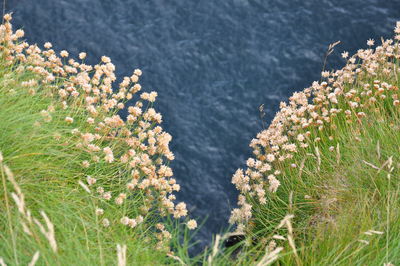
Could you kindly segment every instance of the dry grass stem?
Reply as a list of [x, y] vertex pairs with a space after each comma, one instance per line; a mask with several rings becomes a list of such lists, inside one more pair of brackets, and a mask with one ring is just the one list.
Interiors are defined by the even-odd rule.
[[36, 251], [31, 260], [29, 264], [27, 265], [30, 266], [34, 266], [38, 260], [40, 255], [40, 252], [38, 251]]
[[127, 246], [125, 244], [121, 246], [120, 244], [117, 244], [117, 252], [118, 266], [126, 266], [126, 254]]

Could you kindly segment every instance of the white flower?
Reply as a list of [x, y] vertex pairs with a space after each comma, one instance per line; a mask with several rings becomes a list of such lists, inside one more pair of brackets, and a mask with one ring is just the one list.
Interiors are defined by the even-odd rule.
[[95, 212], [97, 216], [99, 216], [104, 214], [104, 210], [100, 208], [97, 208]]
[[96, 179], [91, 177], [92, 176], [87, 176], [87, 182], [89, 185], [90, 186], [96, 183], [97, 180]]
[[189, 220], [187, 223], [187, 227], [191, 230], [192, 230], [196, 228], [197, 228], [197, 222], [193, 219]]
[[80, 54], [79, 52], [79, 57], [82, 61], [85, 57], [86, 59], [87, 54], [85, 52], [81, 52]]
[[109, 227], [110, 223], [110, 221], [106, 218], [102, 220], [102, 225], [105, 227]]
[[73, 124], [74, 119], [71, 117], [66, 117], [65, 120], [66, 122], [71, 124], [72, 122]]
[[68, 57], [69, 53], [65, 50], [62, 50], [60, 53], [61, 57]]

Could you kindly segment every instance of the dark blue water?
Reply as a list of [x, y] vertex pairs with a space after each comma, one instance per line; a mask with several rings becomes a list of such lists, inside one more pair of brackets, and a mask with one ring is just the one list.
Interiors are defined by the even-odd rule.
[[25, 28], [27, 41], [42, 45], [46, 41], [52, 42], [57, 50], [67, 49], [75, 58], [80, 51], [88, 52], [90, 63], [97, 63], [102, 55], [109, 55], [117, 67], [118, 76], [129, 75], [134, 68], [141, 68], [144, 74], [141, 83], [144, 88], [155, 89], [159, 93], [157, 109], [164, 115], [164, 126], [174, 137], [171, 147], [176, 156], [173, 166], [175, 175], [182, 187], [177, 199], [187, 201], [193, 215], [201, 219], [210, 216], [199, 236], [204, 245], [211, 239], [211, 233], [216, 233], [226, 227], [231, 207], [235, 205], [237, 192], [230, 182], [235, 169], [244, 166], [245, 159], [250, 155], [249, 142], [262, 128], [258, 107], [264, 103], [267, 122], [271, 120], [281, 100], [285, 100], [293, 91], [302, 89], [318, 79], [321, 70], [324, 52], [330, 43], [341, 40], [342, 44], [336, 48], [336, 53], [329, 58], [328, 68], [339, 67], [343, 65], [338, 53], [346, 50], [352, 53], [359, 48], [365, 48], [367, 38], [391, 37], [395, 21], [400, 18], [400, 0], [335, 0], [301, 0], [297, 1], [281, 0], [226, 0], [222, 1], [156, 0], [7, 0], [7, 10], [14, 12], [14, 26]]

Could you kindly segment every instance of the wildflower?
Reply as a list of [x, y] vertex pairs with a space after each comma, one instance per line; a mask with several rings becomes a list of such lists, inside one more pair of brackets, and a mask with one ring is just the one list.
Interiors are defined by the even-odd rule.
[[110, 223], [110, 221], [106, 218], [105, 217], [102, 221], [102, 225], [105, 227], [109, 227]]
[[278, 181], [276, 178], [273, 178], [269, 180], [269, 184], [270, 184], [269, 190], [272, 192], [276, 192], [278, 188], [280, 185], [279, 179]]
[[102, 62], [105, 63], [110, 63], [111, 61], [111, 59], [110, 58], [106, 56], [102, 56], [101, 59]]
[[110, 200], [112, 196], [111, 197], [111, 192], [106, 192], [103, 194], [103, 198], [106, 200]]
[[95, 212], [96, 215], [99, 216], [104, 214], [104, 210], [100, 208], [97, 208]]
[[87, 182], [89, 185], [90, 186], [95, 184], [97, 180], [94, 178], [90, 176], [87, 176]]
[[135, 75], [140, 76], [142, 75], [142, 71], [139, 69], [135, 69], [134, 72]]
[[127, 185], [127, 189], [129, 190], [133, 190], [136, 186], [137, 184], [137, 180], [135, 179], [134, 178], [133, 182], [128, 183]]
[[374, 44], [374, 40], [373, 39], [369, 39], [368, 41], [367, 39], [367, 45], [369, 46], [373, 46]]
[[48, 49], [52, 48], [52, 44], [50, 42], [46, 42], [44, 45], [45, 48]]
[[328, 71], [323, 71], [322, 73], [321, 71], [321, 76], [325, 78], [329, 77], [330, 76], [330, 72]]
[[126, 197], [126, 194], [122, 193], [115, 199], [115, 203], [118, 205], [121, 205]]
[[344, 51], [341, 55], [343, 59], [344, 57], [344, 59], [348, 58], [348, 52]]
[[156, 93], [158, 92], [154, 92], [154, 91], [150, 93], [149, 96], [148, 101], [150, 102], [154, 102], [158, 94]]
[[69, 55], [69, 54], [66, 50], [62, 50], [60, 53], [60, 56], [63, 57], [68, 57]]
[[139, 78], [138, 76], [134, 74], [135, 75], [133, 75], [130, 77], [131, 81], [135, 83], [138, 82]]
[[275, 156], [272, 154], [267, 154], [266, 158], [268, 162], [273, 162], [275, 160]]
[[114, 160], [113, 152], [111, 148], [110, 147], [107, 147], [103, 148], [104, 153], [106, 154], [105, 157], [105, 161], [109, 163], [113, 162]]
[[305, 138], [304, 135], [300, 134], [297, 136], [297, 140], [301, 142], [304, 141]]
[[156, 228], [159, 230], [164, 230], [165, 228], [165, 226], [163, 224], [159, 223], [157, 225], [156, 223]]
[[129, 219], [127, 225], [132, 228], [133, 228], [137, 226], [137, 223], [135, 219]]
[[20, 29], [16, 31], [15, 34], [17, 37], [18, 38], [22, 38], [24, 35], [24, 31], [21, 29]]
[[144, 219], [143, 216], [139, 215], [136, 219], [136, 220], [138, 224], [142, 223]]
[[3, 17], [5, 21], [10, 21], [12, 19], [12, 15], [8, 13], [9, 14], [5, 14]]
[[193, 219], [189, 220], [187, 223], [187, 227], [191, 230], [192, 230], [196, 228], [197, 228], [197, 222]]
[[89, 161], [86, 160], [82, 162], [82, 166], [85, 168], [88, 168], [90, 165]]
[[186, 204], [184, 202], [180, 202], [182, 203], [177, 204], [175, 208], [174, 215], [175, 219], [176, 218], [182, 217], [187, 215]]
[[129, 219], [129, 217], [125, 216], [122, 218], [121, 218], [120, 222], [122, 223], [120, 224], [127, 225], [128, 225]]
[[74, 119], [71, 117], [66, 117], [65, 120], [66, 122], [71, 124], [72, 122], [73, 124]]
[[86, 58], [87, 54], [85, 52], [81, 52], [80, 54], [79, 52], [79, 59], [83, 60], [84, 59]]

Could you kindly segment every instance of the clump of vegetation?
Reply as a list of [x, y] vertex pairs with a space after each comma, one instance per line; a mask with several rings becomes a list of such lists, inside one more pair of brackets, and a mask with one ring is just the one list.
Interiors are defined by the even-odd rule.
[[[230, 222], [236, 225], [236, 232], [216, 237], [211, 248], [193, 259], [188, 256], [188, 229], [196, 229], [197, 221], [188, 219], [185, 202], [175, 203], [175, 192], [180, 190], [168, 162], [175, 158], [168, 146], [172, 137], [161, 128], [162, 117], [153, 107], [157, 92], [139, 94], [141, 70], [137, 69], [116, 88], [114, 66], [108, 57], [102, 57], [99, 64], [91, 66], [85, 64], [86, 53], [79, 53], [79, 61], [69, 59], [67, 50], [57, 55], [48, 42], [43, 49], [19, 40], [25, 35], [22, 30], [12, 31], [11, 15], [7, 14], [0, 28], [0, 162], [1, 185], [0, 196], [0, 265], [70, 265], [79, 264], [94, 265], [125, 264], [161, 265], [165, 264], [248, 265], [391, 265], [400, 262], [400, 103], [399, 96], [400, 22], [396, 27], [394, 40], [382, 40], [382, 44], [374, 48], [374, 40], [368, 40], [369, 49], [362, 49], [349, 59], [347, 51], [341, 54], [348, 61], [342, 69], [335, 71], [323, 71], [321, 80], [289, 98], [289, 103], [283, 103], [268, 129], [261, 132], [251, 142], [254, 156], [247, 160], [247, 169], [239, 169], [231, 179], [240, 192], [237, 208], [232, 211]], [[128, 116], [123, 119], [119, 114], [127, 107]], [[327, 55], [332, 54], [335, 44], [329, 47]]]
[[[246, 234], [251, 241], [238, 256], [248, 263], [256, 261], [267, 250], [267, 254], [276, 250], [276, 246], [282, 247], [277, 263], [287, 265], [389, 265], [400, 262], [400, 196], [400, 106], [399, 95], [400, 23], [396, 24], [394, 40], [382, 40], [382, 44], [374, 48], [374, 40], [368, 40], [369, 49], [361, 49], [349, 59], [347, 51], [341, 54], [348, 61], [342, 69], [335, 71], [323, 71], [321, 81], [313, 83], [311, 87], [295, 93], [289, 99], [289, 103], [281, 103], [280, 108], [268, 129], [261, 132], [251, 142], [254, 156], [247, 160], [247, 170], [239, 169], [231, 179], [240, 192], [238, 203], [239, 208], [233, 210], [229, 222], [237, 224], [237, 231]], [[333, 51], [332, 45], [327, 54]], [[288, 219], [293, 225], [288, 226]]]
[[[187, 242], [178, 241], [185, 228], [195, 229], [197, 225], [195, 220], [182, 220], [187, 214], [186, 204], [182, 202], [176, 204], [174, 192], [181, 190], [168, 163], [175, 158], [168, 145], [172, 137], [159, 125], [163, 118], [153, 107], [157, 92], [141, 92], [141, 86], [138, 82], [142, 72], [137, 68], [130, 77], [124, 77], [118, 88], [112, 87], [116, 79], [114, 72], [115, 68], [108, 57], [103, 56], [100, 63], [94, 66], [84, 64], [86, 53], [79, 53], [79, 61], [68, 59], [68, 52], [62, 50], [59, 57], [48, 42], [43, 49], [20, 40], [24, 35], [23, 30], [12, 31], [11, 14], [6, 14], [0, 29], [0, 148], [2, 153], [0, 163], [2, 182], [0, 212], [0, 250], [1, 264], [19, 265], [24, 264], [69, 265], [78, 263], [88, 265], [111, 265], [118, 260], [120, 265], [131, 262], [141, 262], [148, 265], [169, 263], [177, 259], [172, 249], [183, 259], [187, 257]], [[127, 106], [128, 116], [123, 120], [119, 113]]]

